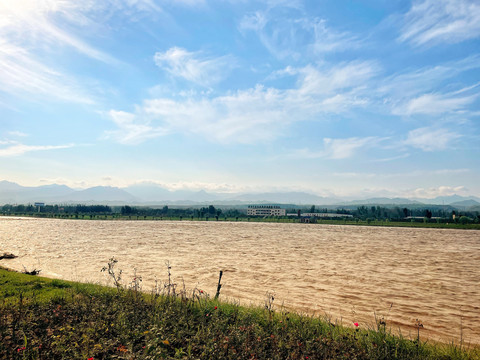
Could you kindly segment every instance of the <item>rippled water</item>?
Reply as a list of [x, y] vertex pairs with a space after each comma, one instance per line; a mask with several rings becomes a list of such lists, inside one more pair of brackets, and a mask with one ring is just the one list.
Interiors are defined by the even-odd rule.
[[143, 290], [149, 290], [153, 287], [155, 276], [161, 280], [167, 280], [165, 261], [171, 261], [173, 278], [178, 282], [184, 280], [187, 288], [198, 287], [214, 295], [219, 271], [224, 270], [221, 297], [237, 300], [242, 304], [262, 305], [267, 291], [275, 292], [275, 303], [296, 311], [328, 316], [350, 326], [355, 321], [366, 327], [375, 325], [374, 315], [387, 320], [387, 326], [405, 335], [416, 334], [414, 323], [418, 318], [424, 325], [423, 336], [443, 341], [459, 340], [462, 332], [464, 341], [480, 344], [480, 231], [291, 224], [218, 222], [122, 221], [91, 221], [14, 218], [0, 218], [0, 252], [8, 251], [20, 256], [16, 259], [0, 261], [2, 265], [18, 270], [40, 268], [41, 275], [72, 280], [105, 283], [109, 280], [100, 270], [113, 255], [119, 260], [118, 267], [124, 270], [124, 279], [131, 279], [134, 266], [143, 278]]

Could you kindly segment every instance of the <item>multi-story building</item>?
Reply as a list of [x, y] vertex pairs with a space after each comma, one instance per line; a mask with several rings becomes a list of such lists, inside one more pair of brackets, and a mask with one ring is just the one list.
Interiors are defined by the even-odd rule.
[[274, 205], [249, 205], [247, 209], [247, 215], [256, 216], [285, 216], [286, 214], [286, 210]]

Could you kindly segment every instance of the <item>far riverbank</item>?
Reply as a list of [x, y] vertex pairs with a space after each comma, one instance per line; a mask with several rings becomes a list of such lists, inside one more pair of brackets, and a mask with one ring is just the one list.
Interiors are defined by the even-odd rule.
[[480, 224], [474, 223], [441, 222], [412, 220], [408, 221], [372, 220], [349, 219], [345, 218], [335, 219], [316, 219], [313, 221], [299, 218], [283, 217], [224, 217], [220, 216], [204, 217], [198, 217], [190, 216], [186, 217], [180, 216], [126, 216], [118, 214], [97, 214], [93, 215], [83, 214], [58, 214], [42, 213], [20, 214], [6, 214], [0, 213], [0, 216], [9, 217], [42, 218], [58, 219], [81, 220], [105, 220], [138, 221], [182, 221], [205, 222], [247, 222], [270, 223], [280, 223], [289, 224], [300, 223], [311, 226], [317, 225], [336, 225], [359, 226], [393, 227], [412, 228], [450, 229], [461, 230], [480, 230]]

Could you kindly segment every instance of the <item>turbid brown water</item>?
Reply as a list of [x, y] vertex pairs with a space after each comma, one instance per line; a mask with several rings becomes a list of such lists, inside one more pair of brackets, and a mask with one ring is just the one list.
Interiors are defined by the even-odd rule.
[[184, 280], [187, 288], [199, 287], [214, 295], [220, 269], [224, 271], [221, 297], [237, 300], [246, 305], [262, 305], [267, 291], [275, 293], [275, 303], [288, 309], [331, 318], [349, 326], [355, 321], [366, 327], [375, 325], [374, 315], [385, 319], [388, 327], [407, 336], [416, 334], [415, 322], [418, 318], [424, 326], [420, 333], [425, 337], [448, 342], [454, 340], [480, 344], [480, 231], [432, 229], [363, 227], [356, 226], [229, 222], [109, 221], [88, 221], [12, 218], [0, 218], [0, 251], [10, 252], [20, 256], [15, 259], [0, 261], [2, 265], [18, 270], [40, 268], [41, 275], [72, 280], [105, 283], [110, 280], [100, 270], [113, 255], [119, 260], [118, 267], [124, 270], [124, 282], [131, 281], [134, 267], [143, 278], [143, 290], [152, 289], [155, 276], [160, 280], [167, 280], [165, 261], [171, 262], [173, 278], [178, 282]]

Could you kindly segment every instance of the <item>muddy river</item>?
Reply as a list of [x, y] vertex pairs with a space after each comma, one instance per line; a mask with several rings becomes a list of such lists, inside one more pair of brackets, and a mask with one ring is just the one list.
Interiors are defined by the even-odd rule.
[[18, 270], [38, 268], [43, 276], [104, 284], [112, 282], [100, 270], [113, 255], [118, 261], [118, 268], [124, 270], [124, 283], [132, 280], [134, 267], [141, 277], [143, 290], [148, 291], [153, 288], [156, 279], [160, 282], [167, 280], [166, 261], [171, 262], [173, 279], [189, 289], [196, 287], [214, 295], [220, 269], [224, 271], [221, 298], [245, 305], [263, 305], [268, 291], [275, 294], [275, 304], [289, 310], [325, 317], [351, 327], [354, 321], [365, 327], [375, 327], [375, 318], [386, 320], [387, 327], [406, 336], [417, 334], [415, 324], [418, 319], [424, 326], [420, 333], [425, 337], [448, 342], [454, 340], [480, 344], [480, 231], [323, 225], [232, 222], [110, 221], [91, 221], [17, 218], [0, 218], [0, 252], [12, 252], [19, 258], [0, 261], [0, 265]]

